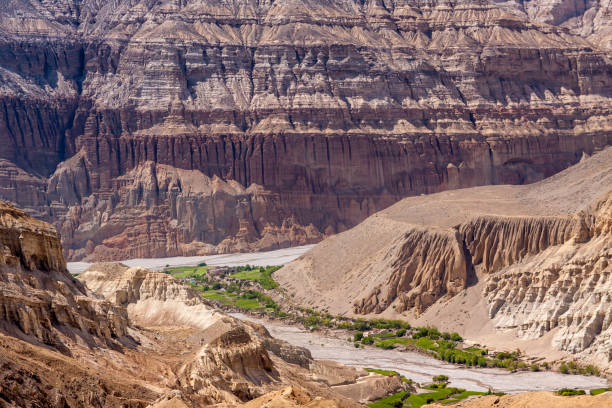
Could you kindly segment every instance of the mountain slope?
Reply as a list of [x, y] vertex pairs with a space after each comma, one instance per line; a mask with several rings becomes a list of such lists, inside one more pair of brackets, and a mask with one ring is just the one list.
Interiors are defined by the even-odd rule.
[[0, 21], [0, 185], [0, 196], [57, 225], [70, 259], [123, 259], [277, 248], [314, 242], [345, 229], [406, 196], [477, 185], [533, 182], [552, 175], [612, 142], [612, 64], [608, 51], [562, 28], [541, 24], [484, 1], [465, 1], [449, 6], [446, 2], [366, 1], [201, 1], [33, 2], [7, 0]]
[[612, 360], [609, 350], [610, 310], [609, 296], [611, 235], [609, 230], [612, 177], [612, 149], [608, 148], [551, 178], [526, 186], [496, 186], [465, 189], [406, 199], [364, 221], [355, 228], [324, 241], [293, 262], [276, 272], [275, 277], [299, 304], [327, 308], [331, 313], [376, 314], [407, 318], [421, 324], [434, 324], [448, 330], [458, 330], [467, 337], [491, 345], [528, 347], [515, 339], [546, 339], [550, 347], [544, 347], [539, 351], [575, 353], [609, 370]]
[[0, 367], [0, 406], [141, 407], [172, 401], [184, 407], [215, 406], [235, 406], [279, 389], [299, 385], [312, 398], [321, 398], [329, 407], [355, 407], [361, 405], [333, 389], [335, 383], [352, 384], [360, 390], [359, 395], [374, 398], [403, 389], [405, 385], [397, 378], [389, 378], [350, 368], [339, 369], [328, 363], [314, 361], [308, 351], [272, 338], [263, 327], [245, 323], [217, 311], [204, 301], [189, 287], [170, 276], [140, 268], [129, 269], [120, 265], [96, 265], [97, 270], [84, 273], [86, 282], [98, 291], [99, 296], [67, 272], [58, 235], [50, 224], [29, 217], [16, 207], [0, 202]]

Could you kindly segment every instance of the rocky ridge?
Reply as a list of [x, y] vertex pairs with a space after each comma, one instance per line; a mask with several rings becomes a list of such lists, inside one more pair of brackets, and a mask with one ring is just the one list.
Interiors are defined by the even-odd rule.
[[354, 384], [360, 398], [367, 400], [404, 387], [401, 381], [323, 362], [315, 362], [307, 351], [272, 338], [262, 326], [241, 322], [214, 309], [193, 290], [173, 277], [157, 272], [115, 264], [96, 264], [78, 280], [67, 273], [59, 238], [52, 225], [33, 219], [10, 204], [0, 203], [0, 222], [2, 253], [0, 270], [0, 404], [9, 406], [130, 407], [162, 406], [169, 401], [182, 407], [211, 406], [235, 406], [270, 392], [299, 384], [312, 399], [321, 399], [336, 407], [359, 407], [359, 401], [334, 390], [334, 384]]
[[534, 182], [559, 171], [611, 143], [612, 69], [608, 50], [564, 28], [540, 23], [537, 17], [480, 0], [456, 3], [391, 1], [261, 2], [243, 0], [230, 4], [214, 1], [101, 3], [89, 0], [34, 3], [11, 0], [0, 18], [0, 101], [0, 196], [57, 225], [69, 258], [94, 260], [187, 255], [274, 248], [311, 243], [346, 229], [404, 197], [475, 185]]
[[40, 345], [48, 345], [65, 351], [73, 336], [79, 337], [82, 342], [102, 347], [115, 347], [132, 343], [128, 333], [128, 319], [124, 309], [115, 307], [110, 303], [93, 298], [84, 286], [67, 272], [60, 241], [53, 227], [44, 222], [32, 219], [22, 211], [9, 204], [0, 202], [0, 263], [2, 267], [0, 295], [0, 318], [3, 328], [7, 332]]
[[586, 214], [582, 221], [591, 221], [584, 234], [558, 246], [549, 249], [525, 261], [504, 269], [487, 280], [483, 295], [489, 303], [489, 314], [498, 330], [515, 329], [521, 338], [534, 339], [553, 331], [552, 345], [557, 349], [580, 355], [583, 361], [602, 362], [612, 362], [612, 299], [610, 293], [612, 286], [612, 238], [610, 226], [612, 222], [612, 193], [596, 204], [592, 212]]

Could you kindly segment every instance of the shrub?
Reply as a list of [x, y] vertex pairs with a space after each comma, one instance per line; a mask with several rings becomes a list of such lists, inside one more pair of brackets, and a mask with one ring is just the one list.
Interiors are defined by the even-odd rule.
[[440, 336], [440, 332], [435, 328], [429, 328], [427, 332], [428, 337], [433, 340], [437, 340]]
[[396, 348], [394, 347], [396, 346], [392, 343], [377, 343], [376, 346], [377, 347], [387, 350]]
[[443, 332], [442, 331], [441, 336], [444, 340], [450, 340], [451, 338], [451, 334], [447, 332]]
[[358, 342], [362, 340], [364, 336], [363, 337], [363, 332], [359, 332], [359, 331], [355, 333], [353, 339], [356, 342]]
[[559, 368], [560, 372], [564, 374], [569, 374], [569, 369], [566, 363], [562, 363]]
[[593, 375], [598, 376], [600, 375], [599, 369], [596, 367], [592, 365], [587, 365], [585, 368], [585, 373], [589, 375]]
[[444, 383], [448, 382], [449, 378], [448, 376], [444, 375], [438, 375], [433, 377], [433, 381], [436, 383]]
[[540, 371], [540, 369], [539, 365], [534, 363], [534, 364], [531, 365], [530, 368], [531, 371], [536, 372]]
[[369, 336], [368, 337], [364, 337], [361, 342], [362, 344], [367, 345], [372, 345], [374, 342], [374, 338]]
[[416, 339], [417, 339], [428, 336], [428, 329], [426, 328], [420, 328], [413, 334], [413, 338]]
[[454, 341], [462, 341], [462, 338], [458, 333], [454, 332], [450, 334], [450, 339]]
[[406, 329], [402, 329], [404, 328], [400, 329], [396, 332], [396, 336], [399, 337], [403, 337], [406, 333]]
[[403, 407], [403, 403], [401, 399], [397, 399], [399, 400], [394, 400], [390, 405], [394, 408], [401, 408]]
[[360, 347], [359, 343], [355, 342], [354, 345], [355, 348], [359, 348]]
[[565, 396], [585, 395], [586, 393], [585, 391], [580, 389], [563, 388], [556, 392], [558, 395]]

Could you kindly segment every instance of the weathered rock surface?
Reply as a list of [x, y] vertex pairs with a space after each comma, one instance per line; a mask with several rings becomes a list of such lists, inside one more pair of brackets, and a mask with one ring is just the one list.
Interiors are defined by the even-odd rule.
[[12, 0], [0, 18], [0, 196], [57, 225], [70, 259], [113, 259], [183, 255], [272, 248], [311, 243], [351, 227], [368, 216], [406, 196], [477, 185], [534, 182], [563, 169], [612, 142], [612, 64], [607, 50], [565, 29], [531, 21], [530, 15], [478, 0], [457, 3], [392, 1], [258, 2], [243, 0], [230, 4], [216, 1], [98, 3], [90, 0], [34, 3]]
[[[482, 280], [484, 303], [473, 308], [487, 307], [489, 314], [480, 324], [490, 320], [499, 332], [511, 330], [520, 338], [540, 338], [554, 330], [551, 348], [582, 356], [606, 369], [612, 366], [610, 351], [610, 309], [611, 193], [601, 195], [612, 187], [612, 149], [608, 148], [551, 178], [528, 186], [501, 186], [466, 189], [407, 199], [369, 218], [353, 229], [323, 241], [301, 257], [275, 273], [275, 277], [299, 304], [324, 308], [332, 313], [379, 314], [417, 318], [435, 304], [436, 312], [429, 315], [427, 322], [439, 324], [435, 317], [448, 314], [458, 313], [465, 303], [466, 289]], [[463, 302], [450, 302], [454, 297], [463, 298]]]
[[45, 222], [34, 219], [15, 207], [0, 201], [0, 320], [5, 331], [22, 338], [34, 340], [35, 344], [44, 344], [52, 346], [62, 351], [66, 351], [66, 343], [73, 341], [69, 337], [77, 336], [84, 342], [103, 347], [111, 347], [130, 343], [127, 330], [128, 322], [125, 310], [115, 307], [110, 303], [90, 297], [85, 287], [67, 272], [60, 242], [54, 227]]
[[[241, 322], [214, 309], [192, 289], [171, 276], [139, 268], [128, 268], [119, 264], [97, 264], [83, 275], [83, 280], [95, 290], [96, 294], [67, 272], [58, 235], [50, 224], [33, 219], [11, 205], [0, 203], [0, 239], [2, 251], [0, 261], [0, 405], [15, 406], [123, 407], [168, 406], [193, 407], [211, 405], [234, 406], [280, 388], [300, 384], [316, 401], [319, 396], [341, 407], [357, 407], [357, 401], [333, 390], [327, 376], [321, 376], [319, 363], [314, 362], [308, 352], [272, 338], [263, 327]], [[359, 384], [364, 394], [370, 388], [375, 392], [382, 388], [396, 390], [398, 385], [379, 374], [369, 383]], [[345, 367], [349, 374], [339, 375], [346, 384], [360, 382], [368, 373]], [[315, 379], [311, 372], [311, 365], [319, 368]], [[333, 378], [338, 378], [340, 371], [336, 370]]]
[[556, 25], [568, 28], [574, 33], [585, 37], [592, 42], [608, 49], [612, 49], [612, 3], [606, 0], [600, 0], [585, 2], [570, 0], [534, 0], [525, 2], [512, 0], [507, 2], [498, 2], [513, 10], [518, 11], [532, 20], [543, 23]]
[[612, 363], [612, 236], [610, 228], [612, 224], [612, 194], [609, 194], [588, 213], [583, 214], [585, 232], [583, 236], [547, 250], [523, 262], [505, 269], [489, 278], [484, 289], [484, 295], [490, 305], [489, 314], [498, 329], [516, 329], [520, 337], [530, 339], [539, 338], [554, 330], [552, 345], [557, 349], [581, 355], [583, 361], [590, 361], [600, 365]]

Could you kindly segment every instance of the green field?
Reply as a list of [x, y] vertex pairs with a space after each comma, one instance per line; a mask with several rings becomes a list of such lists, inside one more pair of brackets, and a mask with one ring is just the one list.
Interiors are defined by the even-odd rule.
[[241, 267], [235, 268], [239, 271], [230, 275], [231, 277], [242, 280], [256, 281], [265, 289], [269, 290], [277, 288], [278, 284], [272, 279], [272, 274], [280, 268], [279, 266], [251, 267], [247, 265], [246, 267]]
[[179, 279], [184, 278], [198, 277], [202, 277], [206, 275], [207, 270], [207, 266], [185, 266], [179, 267], [167, 268], [164, 272], [169, 274]]
[[438, 402], [444, 404], [451, 404], [459, 401], [473, 395], [487, 395], [483, 392], [469, 391], [452, 387], [447, 387], [443, 386], [443, 388], [437, 389], [432, 387], [432, 392], [428, 392], [419, 394], [409, 394], [405, 391], [386, 397], [368, 405], [370, 408], [419, 408], [427, 404], [434, 402]]

